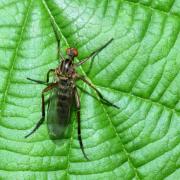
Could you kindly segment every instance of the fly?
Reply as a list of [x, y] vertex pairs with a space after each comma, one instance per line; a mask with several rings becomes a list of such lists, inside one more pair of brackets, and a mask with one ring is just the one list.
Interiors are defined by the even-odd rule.
[[[60, 57], [61, 61], [59, 65], [56, 69], [50, 69], [47, 74], [47, 78], [46, 82], [41, 81], [28, 78], [28, 79], [37, 83], [45, 84], [48, 86], [42, 90], [42, 117], [37, 123], [33, 130], [28, 134], [24, 137], [26, 138], [33, 134], [42, 124], [45, 120], [45, 101], [44, 96], [46, 92], [51, 91], [53, 92], [50, 98], [50, 102], [48, 107], [47, 120], [48, 128], [51, 135], [57, 138], [63, 133], [69, 123], [71, 108], [74, 101], [76, 106], [77, 111], [78, 135], [78, 140], [84, 157], [88, 160], [88, 158], [84, 150], [81, 134], [80, 117], [80, 98], [77, 90], [76, 81], [81, 80], [93, 89], [94, 89], [102, 102], [115, 107], [119, 108], [104, 98], [100, 91], [90, 82], [83, 76], [76, 73], [76, 68], [80, 66], [86, 62], [90, 59], [95, 57], [99, 52], [111, 43], [114, 39], [110, 39], [108, 42], [85, 58], [78, 63], [74, 63], [74, 58], [78, 56], [78, 50], [75, 48], [67, 48], [66, 52], [67, 58], [63, 57], [59, 51], [58, 53]], [[49, 84], [49, 76], [52, 72], [55, 76], [55, 81]]]

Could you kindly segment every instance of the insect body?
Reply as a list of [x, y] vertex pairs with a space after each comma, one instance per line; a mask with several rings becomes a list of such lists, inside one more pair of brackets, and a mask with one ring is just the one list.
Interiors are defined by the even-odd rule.
[[[39, 83], [47, 84], [47, 86], [42, 92], [42, 116], [38, 123], [37, 123], [35, 127], [29, 134], [25, 136], [26, 138], [35, 132], [41, 125], [45, 119], [45, 105], [44, 94], [52, 89], [52, 94], [50, 98], [50, 102], [49, 104], [47, 117], [48, 127], [50, 134], [50, 136], [56, 139], [60, 137], [69, 123], [71, 107], [75, 99], [75, 102], [77, 111], [78, 133], [78, 138], [80, 146], [85, 158], [88, 159], [85, 153], [83, 145], [81, 136], [80, 117], [80, 100], [75, 82], [78, 80], [82, 80], [88, 85], [95, 90], [101, 101], [107, 104], [119, 108], [115, 105], [114, 105], [103, 97], [101, 93], [97, 90], [95, 86], [84, 77], [76, 73], [76, 68], [83, 64], [88, 60], [96, 55], [110, 43], [114, 40], [112, 39], [103, 46], [98, 49], [92, 53], [87, 57], [78, 63], [74, 63], [74, 58], [78, 56], [78, 51], [74, 48], [68, 48], [66, 52], [68, 58], [66, 59], [60, 54], [62, 60], [59, 66], [55, 69], [50, 69], [47, 74], [47, 81], [45, 82], [28, 78], [30, 80]], [[49, 83], [49, 77], [50, 73], [55, 73], [55, 79], [53, 83]]]

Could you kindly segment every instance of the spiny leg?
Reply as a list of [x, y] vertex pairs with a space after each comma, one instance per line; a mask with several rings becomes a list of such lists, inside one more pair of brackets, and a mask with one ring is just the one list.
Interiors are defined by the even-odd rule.
[[46, 81], [48, 84], [49, 81], [50, 72], [51, 74], [53, 72], [54, 74], [55, 70], [56, 69], [50, 69], [47, 73], [47, 77]]
[[102, 102], [103, 102], [108, 105], [112, 106], [119, 109], [119, 107], [115, 105], [103, 97], [103, 96], [100, 92], [93, 84], [83, 77], [78, 75], [76, 75], [78, 79], [81, 79], [82, 80], [88, 85], [95, 90]]
[[84, 148], [81, 135], [81, 128], [80, 113], [80, 100], [79, 95], [76, 88], [75, 89], [75, 98], [77, 111], [77, 115], [78, 129], [78, 138], [80, 146], [81, 149], [84, 156], [87, 160], [89, 160], [84, 150]]
[[47, 77], [46, 82], [44, 81], [32, 79], [30, 78], [26, 78], [29, 80], [35, 82], [39, 84], [41, 84], [50, 85], [48, 84], [49, 80], [50, 73], [55, 71], [55, 69], [50, 69], [47, 73]]
[[113, 40], [113, 38], [111, 39], [105, 44], [93, 52], [88, 56], [79, 62], [74, 65], [77, 67], [83, 64], [87, 61], [92, 57], [94, 57], [101, 51], [110, 44]]
[[37, 83], [40, 84], [48, 85], [47, 82], [41, 81], [42, 80], [37, 80], [29, 78], [26, 78], [29, 80]]
[[42, 92], [42, 116], [40, 120], [38, 122], [34, 128], [30, 133], [25, 136], [25, 138], [29, 137], [31, 135], [41, 126], [45, 119], [45, 106], [44, 93], [48, 92], [49, 91], [58, 85], [56, 84], [58, 83], [54, 83], [45, 88]]

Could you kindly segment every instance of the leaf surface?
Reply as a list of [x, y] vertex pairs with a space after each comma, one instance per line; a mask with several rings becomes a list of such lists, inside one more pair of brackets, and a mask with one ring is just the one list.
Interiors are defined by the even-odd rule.
[[[179, 30], [180, 26], [180, 0], [160, 0], [123, 0], [119, 1], [81, 0], [0, 0], [0, 7], [0, 128], [0, 179], [10, 180], [15, 179], [21, 180], [70, 179], [149, 179], [158, 179], [175, 180], [180, 178], [179, 168], [180, 164], [180, 136], [180, 100], [180, 54], [179, 50], [180, 44]], [[41, 116], [41, 91], [46, 86], [33, 83], [27, 80], [26, 76], [35, 79], [45, 80], [48, 69], [56, 67], [58, 63], [57, 54], [57, 40], [53, 29], [52, 22], [55, 24], [61, 36], [61, 52], [65, 54], [65, 47], [74, 47], [78, 49], [79, 55], [76, 61], [81, 60], [92, 52], [106, 43], [109, 39], [114, 38], [113, 42], [97, 55], [93, 61], [87, 63], [78, 69], [79, 73], [86, 76], [102, 93], [105, 98], [117, 105], [119, 109], [107, 106], [99, 101], [97, 95], [86, 85], [81, 82], [76, 83], [84, 90], [79, 90], [81, 97], [81, 127], [84, 146], [90, 161], [86, 161], [81, 151], [77, 137], [77, 127], [75, 111], [72, 115], [70, 129], [67, 138], [61, 139], [57, 145], [49, 138], [46, 121], [28, 140], [23, 137], [35, 126]]]

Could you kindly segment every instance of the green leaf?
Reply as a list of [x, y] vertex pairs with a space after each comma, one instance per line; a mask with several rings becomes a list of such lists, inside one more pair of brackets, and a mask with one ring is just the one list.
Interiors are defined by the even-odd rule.
[[[121, 179], [125, 180], [132, 179], [157, 179], [176, 180], [180, 179], [180, 143], [180, 100], [180, 51], [180, 38], [179, 34], [180, 24], [180, 0], [174, 0], [118, 0], [90, 0], [0, 0], [0, 111], [0, 179], [10, 180], [14, 179], [23, 180], [33, 180], [86, 179]], [[81, 129], [85, 151], [90, 160], [89, 162], [83, 157], [77, 137], [77, 125], [75, 111], [72, 116], [69, 137], [60, 140], [58, 145], [49, 138], [46, 121], [31, 137], [24, 139], [25, 135], [30, 132], [41, 117], [41, 91], [46, 86], [33, 83], [25, 79], [29, 78], [45, 80], [48, 69], [56, 67], [58, 62], [57, 55], [57, 40], [53, 29], [52, 22], [57, 25], [57, 29], [61, 35], [61, 52], [65, 54], [65, 47], [76, 47], [79, 52], [78, 61], [82, 59], [104, 44], [110, 39], [114, 38], [113, 42], [96, 56], [92, 64], [88, 62], [77, 71], [84, 75], [101, 91], [105, 98], [119, 106], [119, 109], [107, 106], [99, 101], [96, 94], [87, 86], [79, 81], [79, 85], [87, 92], [81, 91]]]

